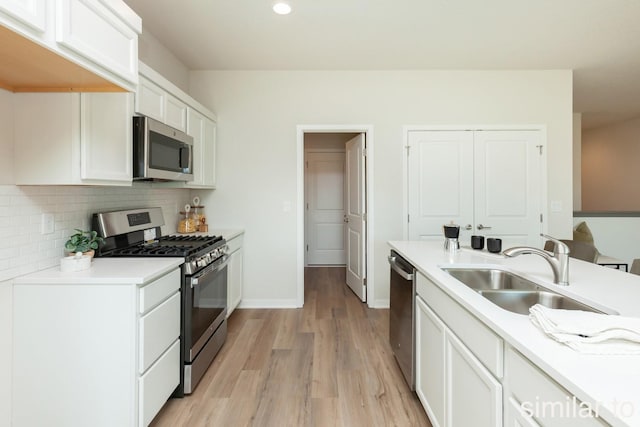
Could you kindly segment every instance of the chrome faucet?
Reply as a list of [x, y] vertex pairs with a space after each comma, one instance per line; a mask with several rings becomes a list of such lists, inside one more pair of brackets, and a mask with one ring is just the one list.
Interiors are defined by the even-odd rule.
[[536, 248], [523, 246], [510, 248], [503, 251], [503, 254], [508, 257], [513, 257], [525, 254], [535, 254], [543, 257], [550, 265], [552, 269], [554, 277], [554, 283], [560, 285], [565, 286], [569, 286], [568, 273], [568, 269], [569, 255], [570, 251], [568, 246], [561, 241], [545, 234], [539, 234], [543, 237], [554, 242], [555, 243], [554, 248], [553, 255], [551, 255], [546, 251]]

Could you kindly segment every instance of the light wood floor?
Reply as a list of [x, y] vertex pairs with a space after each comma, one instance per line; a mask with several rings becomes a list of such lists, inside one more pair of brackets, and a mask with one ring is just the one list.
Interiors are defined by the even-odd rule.
[[345, 268], [318, 267], [305, 269], [305, 303], [303, 309], [258, 310], [238, 309], [229, 317], [227, 341], [193, 394], [182, 399], [171, 399], [152, 423], [153, 427], [176, 426], [354, 426], [431, 426], [417, 398], [406, 385], [388, 344], [388, 310], [368, 308], [345, 286]]

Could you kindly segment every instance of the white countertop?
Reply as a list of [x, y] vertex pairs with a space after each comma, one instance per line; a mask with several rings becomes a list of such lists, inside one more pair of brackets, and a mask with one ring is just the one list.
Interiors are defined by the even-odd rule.
[[541, 256], [525, 255], [514, 258], [463, 248], [456, 254], [450, 257], [443, 249], [442, 242], [394, 241], [388, 244], [401, 254], [421, 272], [437, 284], [455, 300], [490, 327], [508, 343], [518, 350], [579, 399], [599, 409], [598, 413], [606, 421], [614, 426], [640, 426], [640, 356], [606, 356], [581, 354], [547, 337], [532, 324], [527, 316], [514, 313], [501, 309], [439, 268], [443, 266], [463, 266], [476, 265], [494, 266], [510, 270], [561, 293], [598, 308], [612, 309], [625, 316], [640, 317], [640, 276], [573, 259], [569, 263], [569, 287], [561, 287], [553, 284], [553, 274], [549, 265]]
[[64, 284], [75, 285], [108, 284], [120, 285], [143, 284], [153, 280], [180, 266], [184, 262], [184, 258], [166, 258], [162, 257], [150, 258], [145, 257], [135, 258], [95, 258], [89, 269], [76, 272], [61, 272], [58, 266], [19, 277], [14, 280], [14, 285], [47, 284]]

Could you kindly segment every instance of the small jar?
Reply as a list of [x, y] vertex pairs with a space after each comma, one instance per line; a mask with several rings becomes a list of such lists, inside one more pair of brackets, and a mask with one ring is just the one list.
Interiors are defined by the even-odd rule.
[[197, 226], [195, 221], [191, 212], [187, 210], [187, 211], [179, 213], [183, 216], [179, 221], [178, 226], [178, 233], [192, 233], [197, 230]]

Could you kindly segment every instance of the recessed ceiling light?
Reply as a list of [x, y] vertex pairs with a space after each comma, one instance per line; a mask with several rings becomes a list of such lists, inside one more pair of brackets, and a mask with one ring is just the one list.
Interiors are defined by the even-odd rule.
[[281, 15], [286, 15], [290, 13], [292, 9], [290, 5], [286, 3], [282, 2], [277, 2], [279, 3], [274, 4], [273, 9], [274, 12]]

